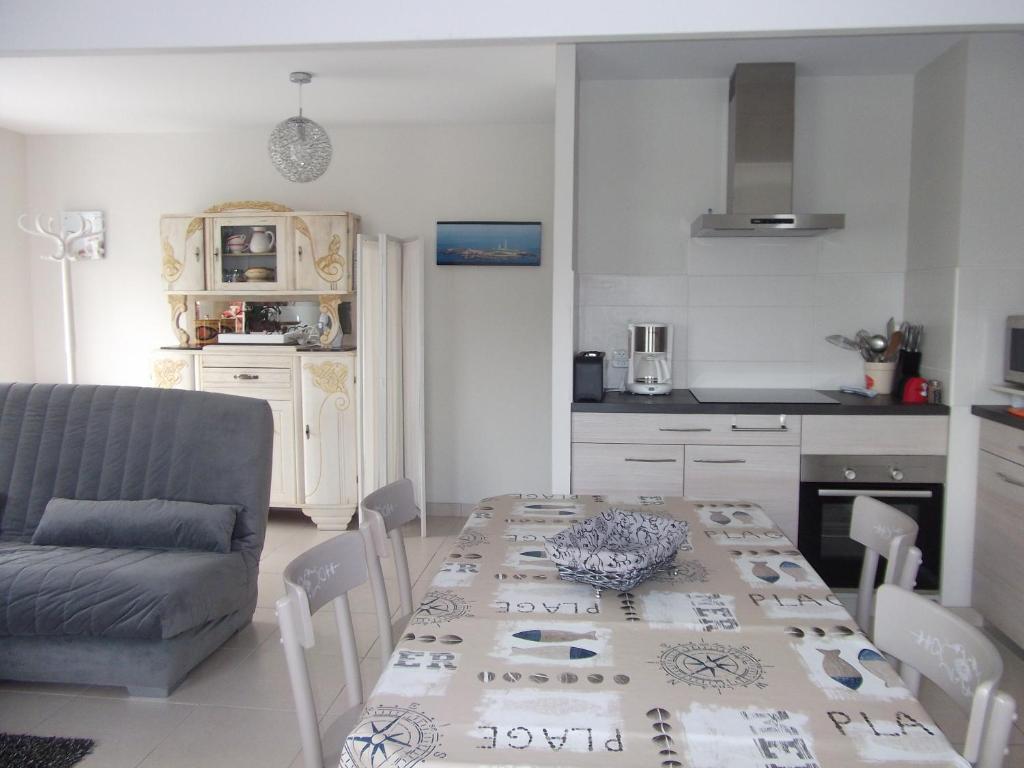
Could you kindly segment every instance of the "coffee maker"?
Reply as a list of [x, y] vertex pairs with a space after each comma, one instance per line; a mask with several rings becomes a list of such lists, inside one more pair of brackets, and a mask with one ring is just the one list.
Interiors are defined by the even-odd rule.
[[672, 390], [672, 327], [666, 324], [652, 323], [632, 323], [628, 325], [629, 343], [629, 355], [626, 388], [631, 393], [648, 395], [669, 394]]

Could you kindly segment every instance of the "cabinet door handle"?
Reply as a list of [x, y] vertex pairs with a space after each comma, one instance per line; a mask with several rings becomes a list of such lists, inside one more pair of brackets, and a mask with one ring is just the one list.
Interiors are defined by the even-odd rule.
[[693, 459], [694, 463], [717, 464], [742, 464], [746, 463], [746, 460], [740, 459]]
[[219, 260], [220, 257], [219, 248], [215, 247], [214, 250], [214, 256], [215, 260]]
[[300, 244], [297, 248], [297, 252], [298, 260], [301, 261], [303, 256], [303, 249], [301, 245]]
[[710, 428], [701, 427], [699, 428], [667, 428], [662, 427], [658, 428], [658, 432], [710, 432], [713, 430]]
[[311, 432], [310, 427], [307, 423], [305, 426], [305, 431], [304, 429], [306, 439], [310, 439], [311, 436]]
[[237, 380], [248, 381], [255, 380], [259, 380], [259, 375], [243, 373], [239, 374], [236, 374], [232, 377]]
[[1002, 472], [997, 471], [996, 475], [1005, 482], [1012, 485], [1019, 487], [1024, 487], [1024, 482], [1019, 481], [1009, 476]]
[[659, 459], [637, 458], [628, 457], [623, 460], [627, 462], [652, 463], [675, 463], [678, 461], [675, 459]]
[[785, 422], [786, 418], [784, 414], [779, 416], [780, 427], [740, 427], [736, 425], [734, 417], [731, 427], [731, 432], [771, 432], [775, 433], [782, 432], [788, 432], [788, 428]]
[[201, 258], [201, 251], [199, 247], [197, 246], [194, 253], [196, 262], [200, 262]]

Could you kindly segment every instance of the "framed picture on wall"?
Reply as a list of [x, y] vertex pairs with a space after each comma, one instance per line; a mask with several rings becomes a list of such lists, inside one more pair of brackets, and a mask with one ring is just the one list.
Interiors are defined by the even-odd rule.
[[538, 266], [541, 256], [541, 222], [454, 221], [437, 222], [436, 245], [436, 265]]

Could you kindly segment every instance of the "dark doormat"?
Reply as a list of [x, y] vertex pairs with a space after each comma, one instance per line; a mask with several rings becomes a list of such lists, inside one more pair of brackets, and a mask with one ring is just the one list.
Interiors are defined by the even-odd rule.
[[92, 739], [48, 737], [0, 733], [0, 768], [70, 768], [92, 751], [94, 744]]

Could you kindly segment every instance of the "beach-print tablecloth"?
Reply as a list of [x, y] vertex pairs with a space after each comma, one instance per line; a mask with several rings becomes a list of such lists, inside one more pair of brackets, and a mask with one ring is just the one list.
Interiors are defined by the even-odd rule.
[[[369, 699], [362, 718], [345, 742], [341, 765], [373, 768], [423, 766], [628, 766], [632, 768], [812, 768], [816, 766], [956, 766], [966, 765], [804, 558], [758, 506], [731, 502], [702, 502], [651, 496], [613, 503], [600, 496], [520, 495], [487, 498], [478, 504], [433, 581]], [[605, 591], [598, 597], [592, 587], [560, 580], [544, 549], [544, 537], [613, 505], [687, 521], [692, 549], [678, 553], [674, 568], [627, 592]]]

